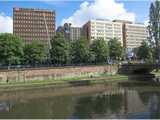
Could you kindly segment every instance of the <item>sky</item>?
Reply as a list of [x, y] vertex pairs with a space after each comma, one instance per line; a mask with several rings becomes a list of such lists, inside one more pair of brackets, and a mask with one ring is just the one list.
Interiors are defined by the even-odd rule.
[[7, 33], [12, 33], [13, 29], [13, 18], [12, 20], [13, 14], [13, 7], [32, 8], [36, 8], [54, 10], [56, 11], [56, 27], [62, 25], [66, 22], [71, 22], [73, 26], [81, 26], [89, 20], [92, 19], [102, 19], [115, 20], [113, 19], [129, 20], [138, 23], [146, 23], [148, 20], [150, 3], [153, 1], [149, 0], [0, 0], [0, 33], [9, 32]]

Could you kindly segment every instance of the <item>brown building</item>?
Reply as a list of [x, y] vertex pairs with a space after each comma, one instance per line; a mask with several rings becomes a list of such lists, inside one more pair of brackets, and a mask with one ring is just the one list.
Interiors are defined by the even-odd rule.
[[25, 43], [29, 43], [33, 41], [33, 40], [37, 40], [43, 43], [44, 44], [49, 45], [50, 48], [50, 40], [55, 34], [55, 11], [44, 10], [38, 9], [20, 8], [13, 8], [13, 33], [18, 36], [24, 39]]
[[82, 31], [84, 32], [82, 32], [84, 36], [88, 41], [89, 43], [91, 39], [91, 21], [89, 21], [85, 24], [84, 24], [82, 28], [83, 30]]

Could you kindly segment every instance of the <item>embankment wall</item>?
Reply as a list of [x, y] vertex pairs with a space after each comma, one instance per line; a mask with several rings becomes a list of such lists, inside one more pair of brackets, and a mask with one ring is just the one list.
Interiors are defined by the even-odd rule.
[[46, 68], [42, 68], [26, 69], [8, 70], [1, 70], [0, 73], [0, 83], [17, 82], [23, 82], [31, 80], [47, 80], [51, 79], [53, 80], [66, 77], [70, 77], [87, 76], [93, 76], [97, 74], [105, 73], [112, 74], [116, 74], [118, 70], [118, 66], [116, 65], [103, 65], [99, 66], [101, 65], [97, 66], [80, 66], [72, 67], [74, 66], [66, 67], [60, 67]]

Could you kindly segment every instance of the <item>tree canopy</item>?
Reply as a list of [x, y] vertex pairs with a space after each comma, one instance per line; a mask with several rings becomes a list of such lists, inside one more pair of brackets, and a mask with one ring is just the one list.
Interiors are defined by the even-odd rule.
[[95, 58], [95, 63], [103, 63], [107, 62], [107, 60], [109, 53], [108, 46], [106, 42], [107, 41], [105, 41], [102, 39], [96, 39], [98, 40], [94, 40], [91, 45], [90, 48], [91, 46], [91, 51]]
[[31, 43], [29, 44], [27, 44], [25, 45], [24, 50], [24, 60], [25, 64], [31, 64], [33, 65], [38, 64], [44, 62], [44, 60], [45, 60], [47, 56], [45, 46], [41, 43], [35, 40]]
[[69, 55], [70, 46], [69, 42], [68, 42], [65, 40], [63, 35], [59, 33], [60, 34], [55, 35], [51, 41], [51, 45], [52, 47], [50, 51], [51, 59], [52, 63], [55, 64], [64, 64], [68, 63], [70, 58]]
[[89, 62], [89, 46], [87, 40], [83, 39], [85, 38], [80, 38], [80, 39], [73, 42], [71, 48], [71, 55], [72, 63], [77, 63], [75, 64], [79, 63], [77, 64], [81, 63], [85, 63]]
[[0, 34], [0, 63], [3, 64], [7, 65], [16, 64], [20, 64], [23, 56], [23, 49], [24, 45], [23, 40], [16, 36], [12, 34], [6, 33], [2, 33], [4, 34]]
[[137, 57], [140, 59], [143, 59], [145, 61], [151, 61], [152, 59], [152, 50], [148, 44], [147, 42], [143, 41], [141, 45], [138, 49], [137, 53]]
[[149, 31], [150, 37], [149, 39], [151, 47], [155, 49], [154, 52], [155, 50], [155, 55], [156, 59], [160, 61], [160, 1], [156, 0], [157, 1], [152, 2], [150, 6], [150, 12], [149, 19], [150, 17], [149, 22]]
[[122, 48], [120, 41], [119, 43], [118, 39], [114, 38], [112, 39], [108, 42], [109, 50], [109, 55], [110, 59], [115, 60], [120, 60], [122, 58], [123, 52], [123, 46]]

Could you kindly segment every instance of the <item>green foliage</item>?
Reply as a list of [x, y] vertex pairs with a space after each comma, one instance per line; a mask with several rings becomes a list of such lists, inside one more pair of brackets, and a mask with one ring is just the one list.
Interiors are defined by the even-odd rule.
[[54, 37], [51, 41], [51, 45], [52, 47], [50, 51], [52, 63], [55, 64], [65, 64], [70, 62], [69, 52], [70, 50], [70, 46], [69, 42], [68, 42], [64, 39], [63, 35], [59, 33], [60, 34], [58, 34], [55, 36]]
[[90, 48], [91, 46], [91, 53], [93, 54], [90, 54], [94, 56], [94, 62], [97, 63], [105, 63], [107, 60], [109, 52], [108, 50], [108, 46], [106, 42], [102, 39], [96, 39], [98, 40], [94, 40], [91, 45]]
[[41, 63], [46, 59], [46, 51], [45, 46], [37, 41], [34, 40], [32, 43], [28, 44], [25, 45], [24, 50], [24, 63], [27, 64], [32, 64], [33, 65]]
[[[65, 40], [64, 36], [60, 33], [58, 33], [51, 41], [51, 48], [48, 53], [49, 53], [50, 60], [51, 60], [53, 64], [58, 64], [60, 65], [74, 63], [74, 64], [93, 63], [106, 63], [109, 56], [114, 60], [119, 60], [122, 56], [123, 50], [120, 43], [115, 39], [110, 40], [108, 44], [102, 39], [99, 39], [95, 40], [89, 45], [87, 40], [83, 38], [80, 39], [72, 42]], [[47, 50], [44, 45], [35, 40], [31, 43], [24, 46], [23, 41], [19, 38], [11, 34], [1, 34], [0, 37], [0, 55], [1, 59], [0, 60], [0, 64], [10, 65], [13, 64], [29, 64], [33, 65], [40, 64], [47, 60]]]
[[154, 51], [155, 53], [154, 52], [156, 59], [158, 59], [160, 62], [160, 25], [159, 27], [160, 20], [160, 16], [159, 18], [160, 14], [160, 1], [158, 0], [157, 0], [152, 3], [151, 4], [150, 9], [150, 13], [149, 17], [150, 17], [149, 23], [149, 27], [147, 28], [149, 28], [149, 32], [150, 36], [149, 40], [151, 47], [155, 49]]
[[123, 47], [122, 47], [120, 42], [115, 38], [111, 39], [108, 43], [109, 49], [109, 55], [112, 60], [120, 60], [123, 56], [123, 51], [124, 53]]
[[89, 52], [89, 47], [87, 41], [88, 40], [86, 40], [82, 38], [78, 40], [73, 42], [71, 48], [72, 46], [71, 51], [71, 55], [72, 63], [76, 63], [74, 64], [81, 63], [85, 63], [89, 62], [90, 53]]
[[148, 44], [147, 42], [143, 41], [141, 45], [138, 49], [137, 51], [137, 55], [139, 59], [142, 59], [146, 61], [150, 61], [151, 63], [152, 59], [152, 50]]
[[23, 53], [23, 45], [24, 45], [22, 40], [14, 35], [7, 33], [3, 33], [5, 34], [0, 34], [0, 63], [3, 64], [7, 65], [16, 64], [20, 64], [22, 59]]

